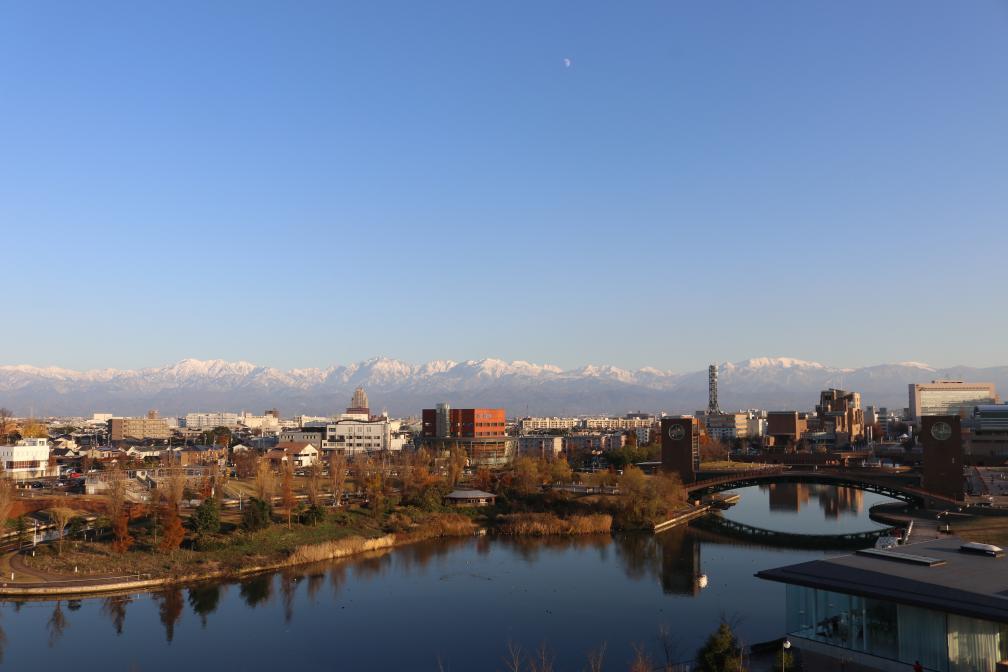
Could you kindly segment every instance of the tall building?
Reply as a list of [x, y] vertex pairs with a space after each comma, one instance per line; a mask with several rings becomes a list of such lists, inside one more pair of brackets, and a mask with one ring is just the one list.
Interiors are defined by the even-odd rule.
[[348, 407], [346, 412], [349, 414], [369, 416], [370, 413], [368, 397], [363, 387], [357, 387], [355, 390], [352, 398], [350, 407]]
[[864, 437], [864, 417], [859, 393], [832, 388], [821, 392], [819, 404], [816, 406], [814, 423], [810, 423], [808, 438], [815, 443], [823, 444], [830, 448], [843, 448]]
[[959, 415], [927, 415], [922, 418], [919, 439], [923, 446], [923, 463], [922, 486], [927, 490], [960, 500], [964, 499], [964, 453], [961, 428], [961, 420]]
[[494, 466], [506, 464], [514, 456], [517, 439], [506, 435], [506, 414], [503, 408], [482, 408], [455, 409], [445, 402], [432, 409], [422, 409], [421, 443], [435, 451], [445, 451], [457, 447], [465, 448], [471, 465]]
[[709, 401], [707, 410], [709, 415], [715, 415], [721, 413], [718, 402], [718, 377], [717, 366], [713, 364], [709, 366]]
[[920, 423], [922, 417], [934, 415], [964, 415], [972, 412], [973, 408], [980, 405], [999, 404], [1000, 400], [993, 383], [986, 382], [976, 383], [948, 380], [934, 380], [927, 384], [909, 384], [910, 416], [915, 423]]
[[677, 474], [683, 483], [690, 483], [696, 480], [696, 475], [700, 467], [699, 445], [700, 429], [699, 421], [693, 416], [683, 416], [678, 418], [662, 418], [661, 423], [661, 467], [663, 471]]

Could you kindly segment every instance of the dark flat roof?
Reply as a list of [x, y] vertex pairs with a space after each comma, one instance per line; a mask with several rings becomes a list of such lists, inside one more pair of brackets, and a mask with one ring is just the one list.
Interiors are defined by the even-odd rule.
[[956, 536], [897, 547], [892, 552], [931, 558], [944, 562], [930, 566], [870, 555], [842, 555], [758, 572], [756, 576], [763, 579], [879, 599], [989, 620], [1008, 623], [1008, 557], [997, 558], [961, 552], [959, 548], [965, 542]]

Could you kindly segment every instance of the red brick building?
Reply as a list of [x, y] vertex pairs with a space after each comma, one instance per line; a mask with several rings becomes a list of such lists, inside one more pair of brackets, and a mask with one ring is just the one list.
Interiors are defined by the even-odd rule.
[[504, 408], [482, 408], [454, 409], [445, 404], [440, 404], [434, 409], [422, 409], [421, 443], [432, 450], [445, 451], [459, 445], [466, 450], [471, 466], [498, 466], [509, 462], [515, 452], [516, 438], [506, 435], [506, 413]]

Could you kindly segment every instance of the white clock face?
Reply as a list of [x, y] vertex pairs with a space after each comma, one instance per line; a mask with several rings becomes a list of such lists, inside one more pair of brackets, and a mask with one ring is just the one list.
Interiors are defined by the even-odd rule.
[[685, 428], [681, 425], [673, 425], [669, 428], [668, 433], [669, 437], [674, 441], [682, 440], [685, 436]]
[[931, 427], [930, 431], [933, 438], [939, 441], [945, 441], [952, 435], [952, 427], [947, 422], [936, 422]]

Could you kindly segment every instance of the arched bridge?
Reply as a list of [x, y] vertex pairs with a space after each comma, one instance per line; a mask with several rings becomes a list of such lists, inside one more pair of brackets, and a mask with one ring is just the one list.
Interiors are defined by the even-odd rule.
[[806, 467], [796, 468], [779, 467], [766, 469], [742, 471], [698, 481], [685, 485], [686, 492], [695, 498], [725, 491], [738, 489], [761, 484], [788, 482], [819, 483], [860, 489], [918, 505], [932, 507], [962, 507], [963, 502], [913, 486], [899, 483], [892, 479], [844, 469], [810, 469]]

